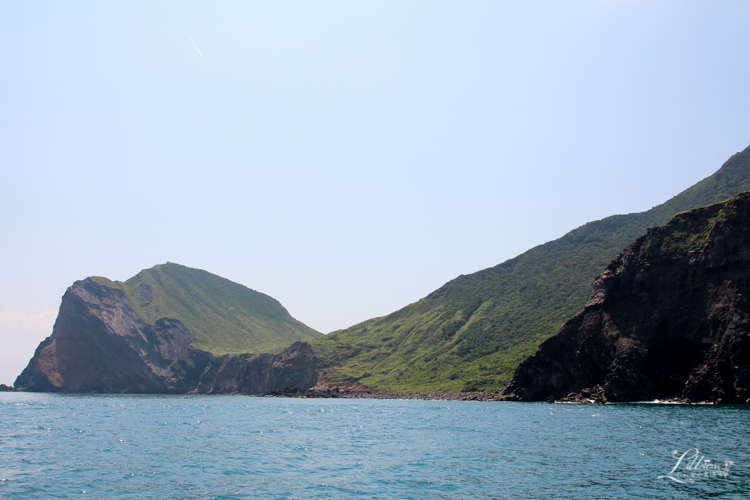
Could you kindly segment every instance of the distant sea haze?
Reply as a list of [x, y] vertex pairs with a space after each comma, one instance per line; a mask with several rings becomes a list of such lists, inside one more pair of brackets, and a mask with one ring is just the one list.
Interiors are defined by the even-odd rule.
[[513, 499], [746, 498], [750, 495], [750, 420], [747, 406], [577, 405], [529, 403], [259, 398], [242, 396], [60, 395], [37, 393], [0, 393], [0, 498], [97, 498], [164, 499], [252, 498]]

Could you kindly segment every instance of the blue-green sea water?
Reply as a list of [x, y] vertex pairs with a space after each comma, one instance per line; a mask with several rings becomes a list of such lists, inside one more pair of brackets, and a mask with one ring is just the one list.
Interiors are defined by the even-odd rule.
[[0, 499], [107, 498], [150, 499], [280, 498], [491, 499], [750, 498], [750, 409], [746, 406], [700, 407], [641, 405], [573, 405], [473, 402], [262, 398], [234, 396], [57, 395], [0, 392]]

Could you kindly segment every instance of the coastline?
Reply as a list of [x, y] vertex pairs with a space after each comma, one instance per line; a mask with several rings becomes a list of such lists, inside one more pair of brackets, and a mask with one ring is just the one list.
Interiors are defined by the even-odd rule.
[[326, 389], [318, 389], [314, 388], [303, 392], [295, 391], [274, 392], [261, 395], [267, 397], [314, 398], [368, 399], [395, 400], [433, 400], [456, 401], [500, 401], [500, 392], [437, 392], [431, 393], [391, 392], [370, 390]]
[[[504, 397], [501, 392], [394, 392], [371, 390], [359, 390], [332, 388], [313, 388], [305, 391], [288, 390], [281, 392], [276, 391], [267, 393], [255, 394], [249, 394], [238, 392], [222, 394], [242, 396], [311, 399], [367, 399], [390, 400], [461, 401], [504, 402], [529, 402], [515, 400]], [[581, 398], [563, 398], [563, 399], [545, 402], [549, 404], [582, 405], [643, 405], [698, 406], [743, 406], [750, 405], [750, 399], [744, 403], [725, 403], [720, 399], [713, 401], [692, 401], [678, 398], [658, 399], [643, 401], [620, 401], [616, 402]], [[1, 392], [29, 392], [24, 390], [18, 390], [4, 384]], [[219, 393], [187, 393], [197, 395], [223, 395]], [[119, 393], [111, 393], [103, 392], [95, 394], [140, 394], [127, 392]], [[167, 395], [186, 395], [183, 393], [163, 393]], [[52, 394], [60, 394], [53, 391]]]
[[[311, 399], [322, 398], [400, 400], [471, 401], [497, 402], [512, 401], [503, 397], [500, 392], [437, 392], [427, 393], [393, 392], [370, 390], [328, 389], [317, 389], [313, 388], [303, 392], [295, 391], [275, 392], [259, 395], [261, 397], [309, 398]], [[552, 404], [589, 405], [668, 405], [691, 406], [727, 406], [731, 403], [723, 403], [721, 399], [714, 401], [693, 401], [676, 398], [670, 399], [656, 399], [648, 401], [634, 401], [612, 402], [590, 399], [578, 399], [574, 400], [564, 399], [546, 402]], [[734, 403], [741, 407], [750, 404], [749, 400], [745, 403]]]

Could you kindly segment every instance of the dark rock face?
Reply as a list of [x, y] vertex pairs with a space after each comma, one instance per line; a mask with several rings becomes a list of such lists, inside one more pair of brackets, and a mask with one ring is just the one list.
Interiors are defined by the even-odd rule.
[[118, 290], [102, 286], [89, 279], [75, 282], [64, 295], [52, 335], [40, 344], [29, 364], [15, 382], [16, 390], [51, 392], [168, 393], [234, 393], [257, 394], [288, 389], [305, 390], [313, 386], [317, 377], [314, 357], [308, 344], [298, 342], [280, 354], [251, 355], [247, 354], [218, 356], [190, 347], [190, 332], [177, 320], [163, 318], [150, 325], [141, 320], [129, 305], [123, 293]]
[[523, 362], [502, 395], [503, 399], [531, 401], [557, 399], [603, 401], [634, 401], [661, 398], [676, 398], [697, 401], [746, 402], [750, 396], [750, 209], [750, 194], [744, 193], [723, 203], [679, 214], [665, 226], [651, 229], [613, 261], [595, 281], [591, 298], [584, 310], [569, 320], [556, 335], [541, 344], [536, 354]]
[[[295, 391], [305, 391], [315, 385], [318, 377], [315, 358], [309, 343], [297, 342], [278, 355], [269, 354], [249, 355], [248, 354], [216, 356], [197, 350], [192, 350], [190, 358], [182, 363], [186, 374], [178, 392], [185, 392], [215, 394], [262, 394]], [[194, 376], [199, 370], [201, 375]]]
[[0, 384], [0, 392], [13, 392], [14, 390], [14, 388], [5, 384]]

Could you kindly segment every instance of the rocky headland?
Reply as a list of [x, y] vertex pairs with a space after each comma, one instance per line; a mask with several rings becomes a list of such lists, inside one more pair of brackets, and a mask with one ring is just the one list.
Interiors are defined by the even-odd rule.
[[52, 335], [40, 344], [29, 364], [14, 383], [16, 390], [47, 392], [166, 393], [233, 393], [256, 394], [287, 390], [305, 390], [315, 385], [317, 378], [314, 359], [309, 344], [296, 342], [279, 353], [243, 354], [215, 354], [191, 346], [191, 331], [178, 319], [161, 318], [151, 324], [143, 320], [133, 309], [123, 291], [100, 284], [90, 278], [73, 283], [64, 294]]
[[534, 401], [557, 400], [576, 402], [626, 402], [665, 399], [684, 402], [745, 403], [750, 399], [750, 215], [750, 193], [743, 193], [727, 201], [679, 214], [664, 226], [652, 228], [614, 260], [595, 281], [590, 299], [584, 309], [565, 323], [558, 333], [541, 344], [536, 353], [519, 365], [511, 382], [501, 395], [504, 400]]

